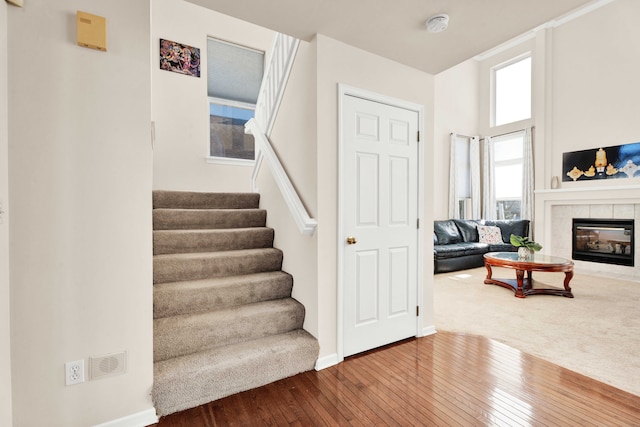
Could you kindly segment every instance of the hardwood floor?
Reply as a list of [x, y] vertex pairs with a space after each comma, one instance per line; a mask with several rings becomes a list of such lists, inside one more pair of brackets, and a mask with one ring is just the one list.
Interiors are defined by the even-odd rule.
[[434, 335], [418, 339], [410, 339], [348, 358], [339, 365], [319, 371], [309, 371], [278, 382], [161, 418], [156, 427], [271, 426], [385, 426], [462, 426], [481, 425], [504, 426], [640, 426], [640, 397], [620, 390], [483, 337], [445, 332], [439, 332]]

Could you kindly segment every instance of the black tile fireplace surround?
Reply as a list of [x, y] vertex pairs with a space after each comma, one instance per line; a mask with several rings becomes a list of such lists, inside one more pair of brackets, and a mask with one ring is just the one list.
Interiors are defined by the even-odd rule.
[[634, 266], [634, 219], [628, 219], [617, 220], [610, 219], [573, 218], [573, 230], [572, 259], [578, 260], [612, 264], [628, 266]]

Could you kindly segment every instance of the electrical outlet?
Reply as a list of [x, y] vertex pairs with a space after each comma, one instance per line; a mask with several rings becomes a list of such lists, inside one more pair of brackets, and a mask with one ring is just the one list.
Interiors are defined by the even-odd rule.
[[84, 360], [80, 360], [76, 361], [70, 362], [65, 363], [65, 384], [67, 386], [76, 384], [81, 383], [85, 381], [84, 376]]

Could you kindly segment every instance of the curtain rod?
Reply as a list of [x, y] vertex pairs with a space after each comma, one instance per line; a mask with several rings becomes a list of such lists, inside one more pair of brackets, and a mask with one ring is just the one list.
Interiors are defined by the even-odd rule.
[[472, 139], [471, 138], [473, 137], [471, 136], [465, 135], [453, 132], [451, 133], [450, 134], [450, 135], [454, 135], [454, 134], [459, 137], [466, 138]]
[[[492, 135], [491, 138], [494, 138], [508, 135], [520, 132], [522, 132], [526, 129], [521, 129], [517, 130], [496, 135]], [[455, 135], [460, 137], [472, 139], [472, 136], [465, 135], [453, 132], [452, 131], [450, 135]], [[532, 131], [536, 128], [533, 126], [531, 127]], [[483, 140], [486, 138], [484, 137], [478, 139]]]

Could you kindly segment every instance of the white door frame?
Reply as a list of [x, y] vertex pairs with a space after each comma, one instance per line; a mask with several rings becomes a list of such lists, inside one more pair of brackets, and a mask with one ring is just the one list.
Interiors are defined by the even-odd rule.
[[419, 309], [419, 314], [416, 318], [416, 337], [423, 336], [423, 317], [424, 271], [423, 264], [424, 242], [424, 192], [424, 106], [415, 103], [394, 98], [339, 83], [338, 88], [338, 207], [337, 230], [337, 356], [338, 362], [344, 361], [344, 293], [345, 289], [344, 278], [344, 228], [342, 211], [344, 204], [344, 189], [342, 173], [344, 161], [343, 156], [343, 128], [342, 113], [346, 96], [351, 96], [408, 110], [418, 112], [418, 129], [421, 136], [418, 145], [418, 210], [417, 217], [420, 224], [418, 230], [417, 255], [417, 302]]

